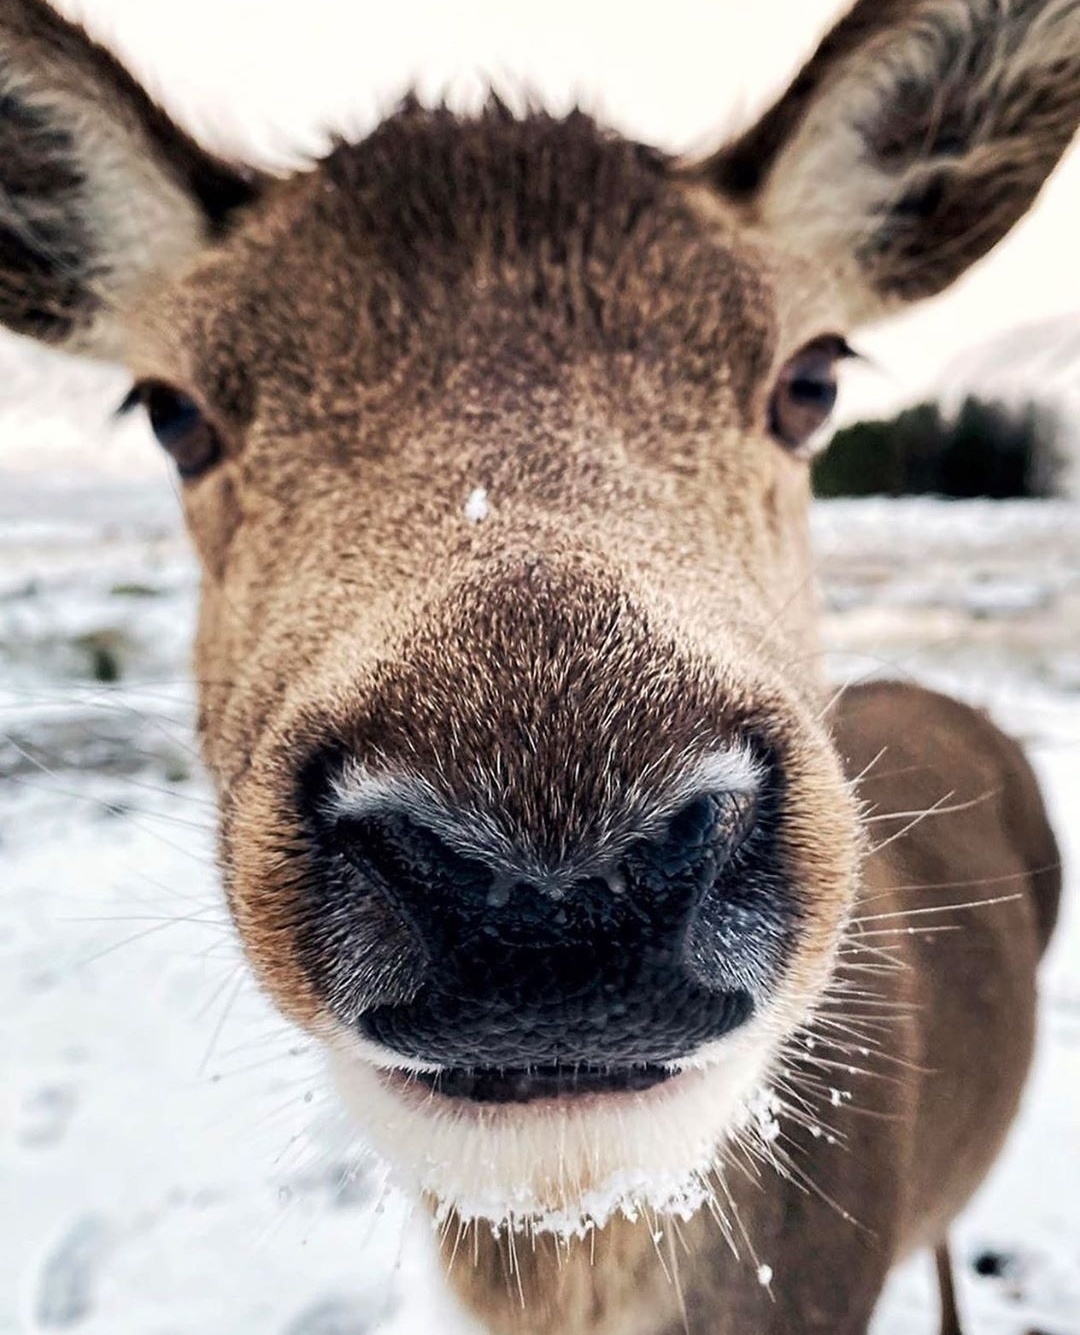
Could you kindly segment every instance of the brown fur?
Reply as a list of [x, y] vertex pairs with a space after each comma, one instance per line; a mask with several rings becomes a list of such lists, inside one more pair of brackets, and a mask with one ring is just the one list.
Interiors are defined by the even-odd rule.
[[[770, 1170], [758, 1184], [733, 1171], [717, 1189], [775, 1275], [770, 1297], [706, 1211], [682, 1227], [618, 1220], [583, 1246], [509, 1245], [473, 1231], [450, 1266], [454, 1283], [493, 1329], [561, 1335], [790, 1335], [794, 1331], [861, 1335], [892, 1261], [918, 1246], [937, 1244], [992, 1160], [1018, 1101], [1032, 1041], [1035, 966], [1054, 919], [1056, 853], [1024, 757], [981, 716], [941, 697], [890, 685], [850, 691], [824, 720], [803, 462], [769, 436], [769, 396], [782, 367], [803, 343], [949, 282], [1027, 209], [1080, 116], [1072, 0], [994, 6], [950, 0], [858, 5], [762, 123], [704, 165], [687, 166], [601, 130], [585, 115], [514, 117], [497, 101], [473, 120], [407, 103], [367, 139], [282, 182], [220, 164], [170, 124], [114, 61], [38, 0], [0, 0], [0, 143], [16, 146], [0, 167], [10, 191], [0, 212], [0, 319], [75, 350], [123, 355], [138, 377], [171, 382], [195, 400], [221, 439], [222, 461], [184, 486], [185, 512], [205, 569], [197, 649], [203, 747], [220, 793], [223, 871], [232, 911], [257, 974], [285, 1013], [319, 1033], [331, 1023], [310, 946], [316, 868], [301, 808], [305, 765], [326, 748], [375, 768], [419, 774], [445, 799], [499, 821], [520, 844], [559, 855], [616, 828], [642, 775], [661, 786], [722, 740], [752, 732], [784, 780], [775, 841], [798, 897], [799, 936], [771, 1003], [787, 1037], [786, 1071], [815, 1110], [836, 1080], [805, 1038], [859, 1066], [839, 1107], [820, 1109], [840, 1145], [790, 1124], [797, 1187]], [[357, 1004], [410, 987], [410, 947], [388, 915], [370, 912], [353, 982]], [[1017, 891], [1010, 902], [941, 912], [952, 933], [870, 938], [859, 913], [886, 914], [996, 897], [1002, 884]], [[902, 829], [888, 813], [923, 809], [949, 795], [957, 809]], [[828, 1023], [831, 1006], [842, 1023], [869, 1030], [857, 1062]], [[858, 787], [877, 817], [864, 828], [851, 783], [884, 750]], [[480, 487], [490, 512], [471, 523], [464, 506]], [[973, 71], [974, 104], [963, 101], [955, 70]], [[887, 1007], [868, 997], [842, 989], [862, 977]], [[894, 841], [864, 860], [867, 833]]]

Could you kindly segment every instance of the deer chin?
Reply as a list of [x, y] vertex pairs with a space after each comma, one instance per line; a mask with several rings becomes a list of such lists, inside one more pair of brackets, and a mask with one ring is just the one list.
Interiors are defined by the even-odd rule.
[[443, 1093], [430, 1073], [388, 1064], [389, 1055], [338, 1033], [330, 1042], [331, 1068], [342, 1098], [372, 1147], [390, 1164], [403, 1188], [427, 1197], [440, 1221], [456, 1216], [463, 1224], [483, 1221], [498, 1229], [583, 1236], [618, 1214], [689, 1217], [713, 1195], [726, 1141], [758, 1121], [775, 1055], [775, 1036], [756, 1022], [657, 1074], [647, 1087], [552, 1094], [545, 1091], [526, 1100], [473, 1098]]

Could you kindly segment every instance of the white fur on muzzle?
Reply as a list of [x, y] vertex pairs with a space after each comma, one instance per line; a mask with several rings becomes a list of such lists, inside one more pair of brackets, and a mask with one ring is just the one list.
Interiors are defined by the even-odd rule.
[[714, 1193], [708, 1181], [729, 1136], [744, 1126], [767, 1079], [774, 1048], [759, 1022], [708, 1046], [708, 1052], [681, 1064], [670, 1079], [646, 1090], [539, 1099], [524, 1103], [477, 1103], [436, 1093], [369, 1043], [339, 1032], [329, 1040], [333, 1073], [344, 1100], [373, 1148], [390, 1163], [404, 1188], [433, 1197], [440, 1217], [454, 1213], [464, 1222], [484, 1220], [499, 1228], [581, 1236], [619, 1213], [633, 1217], [644, 1209], [655, 1215], [689, 1217]]

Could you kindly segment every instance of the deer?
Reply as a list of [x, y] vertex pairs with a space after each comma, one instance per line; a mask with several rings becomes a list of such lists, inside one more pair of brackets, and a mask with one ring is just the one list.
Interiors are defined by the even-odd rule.
[[320, 1044], [357, 1128], [432, 1216], [449, 1289], [484, 1330], [514, 1335], [865, 1335], [890, 1269], [921, 1248], [937, 1253], [946, 1335], [960, 1331], [948, 1253], [949, 1228], [994, 1162], [1022, 1098], [1035, 1032], [1037, 969], [1057, 915], [1060, 858], [1024, 752], [979, 710], [910, 682], [828, 682], [809, 534], [809, 461], [822, 444], [854, 330], [943, 291], [995, 247], [1032, 205], [1080, 121], [1080, 4], [1075, 0], [857, 0], [758, 122], [692, 161], [629, 140], [581, 112], [514, 111], [498, 96], [468, 115], [408, 97], [371, 132], [288, 174], [229, 160], [196, 143], [105, 48], [41, 0], [0, 0], [0, 319], [9, 330], [75, 355], [120, 362], [175, 472], [202, 577], [195, 650], [201, 747], [217, 794], [223, 891], [254, 974], [281, 1012]]

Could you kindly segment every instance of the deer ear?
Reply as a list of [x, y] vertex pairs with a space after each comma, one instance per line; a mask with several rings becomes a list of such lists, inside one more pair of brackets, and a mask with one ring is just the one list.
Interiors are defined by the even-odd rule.
[[184, 263], [227, 226], [232, 212], [256, 198], [260, 185], [254, 174], [232, 167], [203, 150], [164, 113], [112, 55], [41, 0], [0, 0], [0, 322], [17, 332], [77, 352], [109, 358], [123, 355], [122, 315], [130, 294], [152, 276]]
[[719, 191], [745, 208], [752, 220], [788, 248], [805, 254], [841, 280], [851, 295], [849, 319], [868, 318], [943, 289], [996, 244], [1026, 212], [1071, 140], [1080, 119], [1080, 0], [860, 0], [829, 34], [783, 96], [758, 122], [701, 168]]

